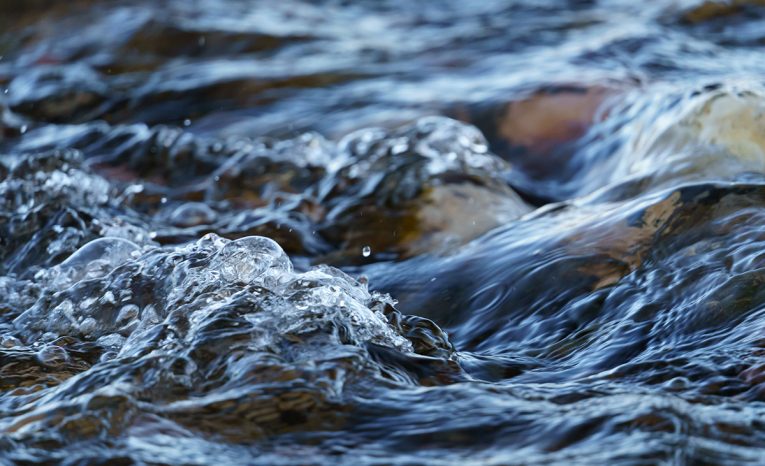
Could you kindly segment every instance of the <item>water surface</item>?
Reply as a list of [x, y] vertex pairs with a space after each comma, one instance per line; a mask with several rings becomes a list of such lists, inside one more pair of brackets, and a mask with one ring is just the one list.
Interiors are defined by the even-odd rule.
[[765, 456], [765, 86], [765, 4], [756, 0], [627, 2], [623, 0], [409, 1], [71, 1], [0, 1], [0, 460], [14, 464], [759, 464]]

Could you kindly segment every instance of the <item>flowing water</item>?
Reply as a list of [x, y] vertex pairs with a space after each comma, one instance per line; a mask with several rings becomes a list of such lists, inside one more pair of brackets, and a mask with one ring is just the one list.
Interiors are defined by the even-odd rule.
[[646, 464], [764, 464], [765, 458], [765, 2], [754, 0], [521, 0], [345, 1], [167, 0], [0, 0], [0, 464]]

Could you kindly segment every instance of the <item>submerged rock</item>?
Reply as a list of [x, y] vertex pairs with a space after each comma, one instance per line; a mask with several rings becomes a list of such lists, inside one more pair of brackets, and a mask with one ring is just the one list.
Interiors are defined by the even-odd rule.
[[[86, 131], [73, 132], [67, 143], [80, 149], [96, 173], [125, 188], [124, 203], [132, 209], [152, 216], [157, 240], [163, 243], [179, 243], [213, 232], [232, 237], [259, 235], [275, 238], [289, 253], [312, 257], [338, 265], [448, 251], [531, 210], [505, 181], [513, 167], [489, 151], [482, 134], [474, 127], [447, 118], [429, 117], [393, 130], [373, 129], [359, 130], [334, 143], [312, 133], [280, 141], [265, 138], [220, 140], [200, 138], [177, 128], [93, 125]], [[368, 245], [374, 253], [365, 258], [357, 252]], [[23, 147], [27, 151], [50, 147], [45, 145]]]
[[[652, 163], [650, 157], [672, 156], [690, 151], [715, 151], [731, 168], [728, 173], [737, 169], [761, 172], [765, 171], [765, 137], [762, 132], [765, 128], [765, 96], [762, 92], [732, 89], [720, 89], [704, 92], [691, 98], [668, 117], [677, 119], [661, 121], [658, 125], [661, 130], [650, 136], [650, 129], [643, 135], [645, 139], [638, 141], [634, 149], [647, 155], [642, 164]], [[707, 168], [700, 164], [700, 168]]]
[[533, 90], [508, 102], [496, 103], [485, 103], [454, 108], [451, 112], [456, 118], [473, 124], [485, 134], [492, 151], [513, 164], [515, 170], [510, 178], [511, 182], [532, 199], [544, 200], [548, 199], [563, 200], [567, 193], [557, 192], [555, 186], [563, 184], [576, 175], [575, 168], [569, 166], [577, 148], [576, 144], [588, 131], [606, 118], [605, 112], [600, 112], [608, 100], [623, 92], [616, 85], [598, 84], [560, 84]]
[[7, 94], [10, 110], [42, 122], [65, 122], [86, 121], [104, 112], [110, 92], [109, 88], [95, 71], [84, 65], [52, 66], [35, 68], [24, 74], [17, 75], [9, 84]]
[[765, 139], [761, 136], [765, 126], [762, 113], [765, 108], [765, 94], [760, 90], [713, 86], [709, 89], [687, 93], [679, 99], [674, 95], [659, 95], [665, 103], [640, 116], [628, 124], [624, 131], [632, 131], [632, 135], [616, 159], [617, 163], [611, 177], [611, 182], [642, 178], [642, 183], [656, 189], [683, 181], [734, 179], [739, 176], [765, 172]]
[[[83, 269], [69, 275], [74, 282], [63, 291], [46, 290], [36, 303], [13, 320], [16, 332], [29, 348], [40, 346], [35, 356], [45, 367], [56, 368], [57, 380], [31, 379], [44, 396], [19, 400], [16, 414], [0, 425], [10, 441], [33, 445], [43, 442], [86, 442], [107, 432], [114, 441], [129, 437], [147, 415], [194, 431], [213, 434], [231, 441], [249, 441], [280, 432], [331, 428], [333, 423], [341, 421], [355, 391], [375, 389], [376, 384], [447, 383], [460, 377], [447, 336], [429, 320], [399, 315], [390, 297], [373, 292], [335, 268], [323, 266], [299, 273], [277, 243], [259, 236], [230, 241], [211, 234], [190, 245], [174, 248], [157, 248], [129, 258], [105, 275], [86, 275], [91, 265], [78, 259], [101, 244], [88, 245], [62, 264]], [[96, 415], [112, 419], [108, 426], [95, 422]], [[47, 399], [68, 398], [66, 404], [50, 404]]]
[[764, 7], [765, 3], [761, 0], [701, 0], [695, 2], [683, 10], [681, 14], [681, 21], [686, 23], [693, 24], [706, 22], [712, 20], [723, 18], [728, 18], [733, 15], [739, 14], [753, 7]]
[[476, 128], [448, 119], [432, 117], [390, 132], [380, 129], [362, 130], [349, 135], [339, 143], [344, 165], [336, 172], [331, 173], [320, 185], [320, 202], [328, 211], [322, 222], [320, 232], [340, 249], [329, 260], [345, 262], [361, 262], [358, 252], [364, 247], [370, 247], [373, 256], [383, 258], [403, 258], [427, 252], [437, 253], [462, 244], [529, 211], [528, 207], [503, 179], [512, 167], [488, 151], [487, 142]]

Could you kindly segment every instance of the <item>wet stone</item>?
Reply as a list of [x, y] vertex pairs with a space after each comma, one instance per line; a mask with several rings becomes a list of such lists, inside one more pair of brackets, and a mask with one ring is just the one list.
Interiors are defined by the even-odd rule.
[[510, 166], [489, 152], [483, 136], [474, 128], [449, 119], [432, 117], [420, 120], [414, 124], [401, 127], [390, 133], [383, 130], [363, 130], [349, 135], [339, 143], [344, 164], [321, 184], [322, 203], [329, 209], [320, 230], [321, 234], [337, 245], [339, 251], [327, 258], [332, 261], [359, 262], [357, 250], [369, 247], [379, 257], [409, 257], [426, 251], [438, 252], [439, 247], [448, 248], [462, 244], [487, 231], [528, 211], [528, 207], [504, 181], [503, 175], [511, 170]]

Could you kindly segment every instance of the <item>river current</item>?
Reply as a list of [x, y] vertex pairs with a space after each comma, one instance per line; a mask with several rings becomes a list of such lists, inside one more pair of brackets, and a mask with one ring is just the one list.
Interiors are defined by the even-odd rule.
[[315, 464], [675, 465], [765, 464], [765, 43], [765, 2], [754, 0], [434, 0], [430, 1], [254, 0], [0, 0], [0, 464], [130, 465]]

